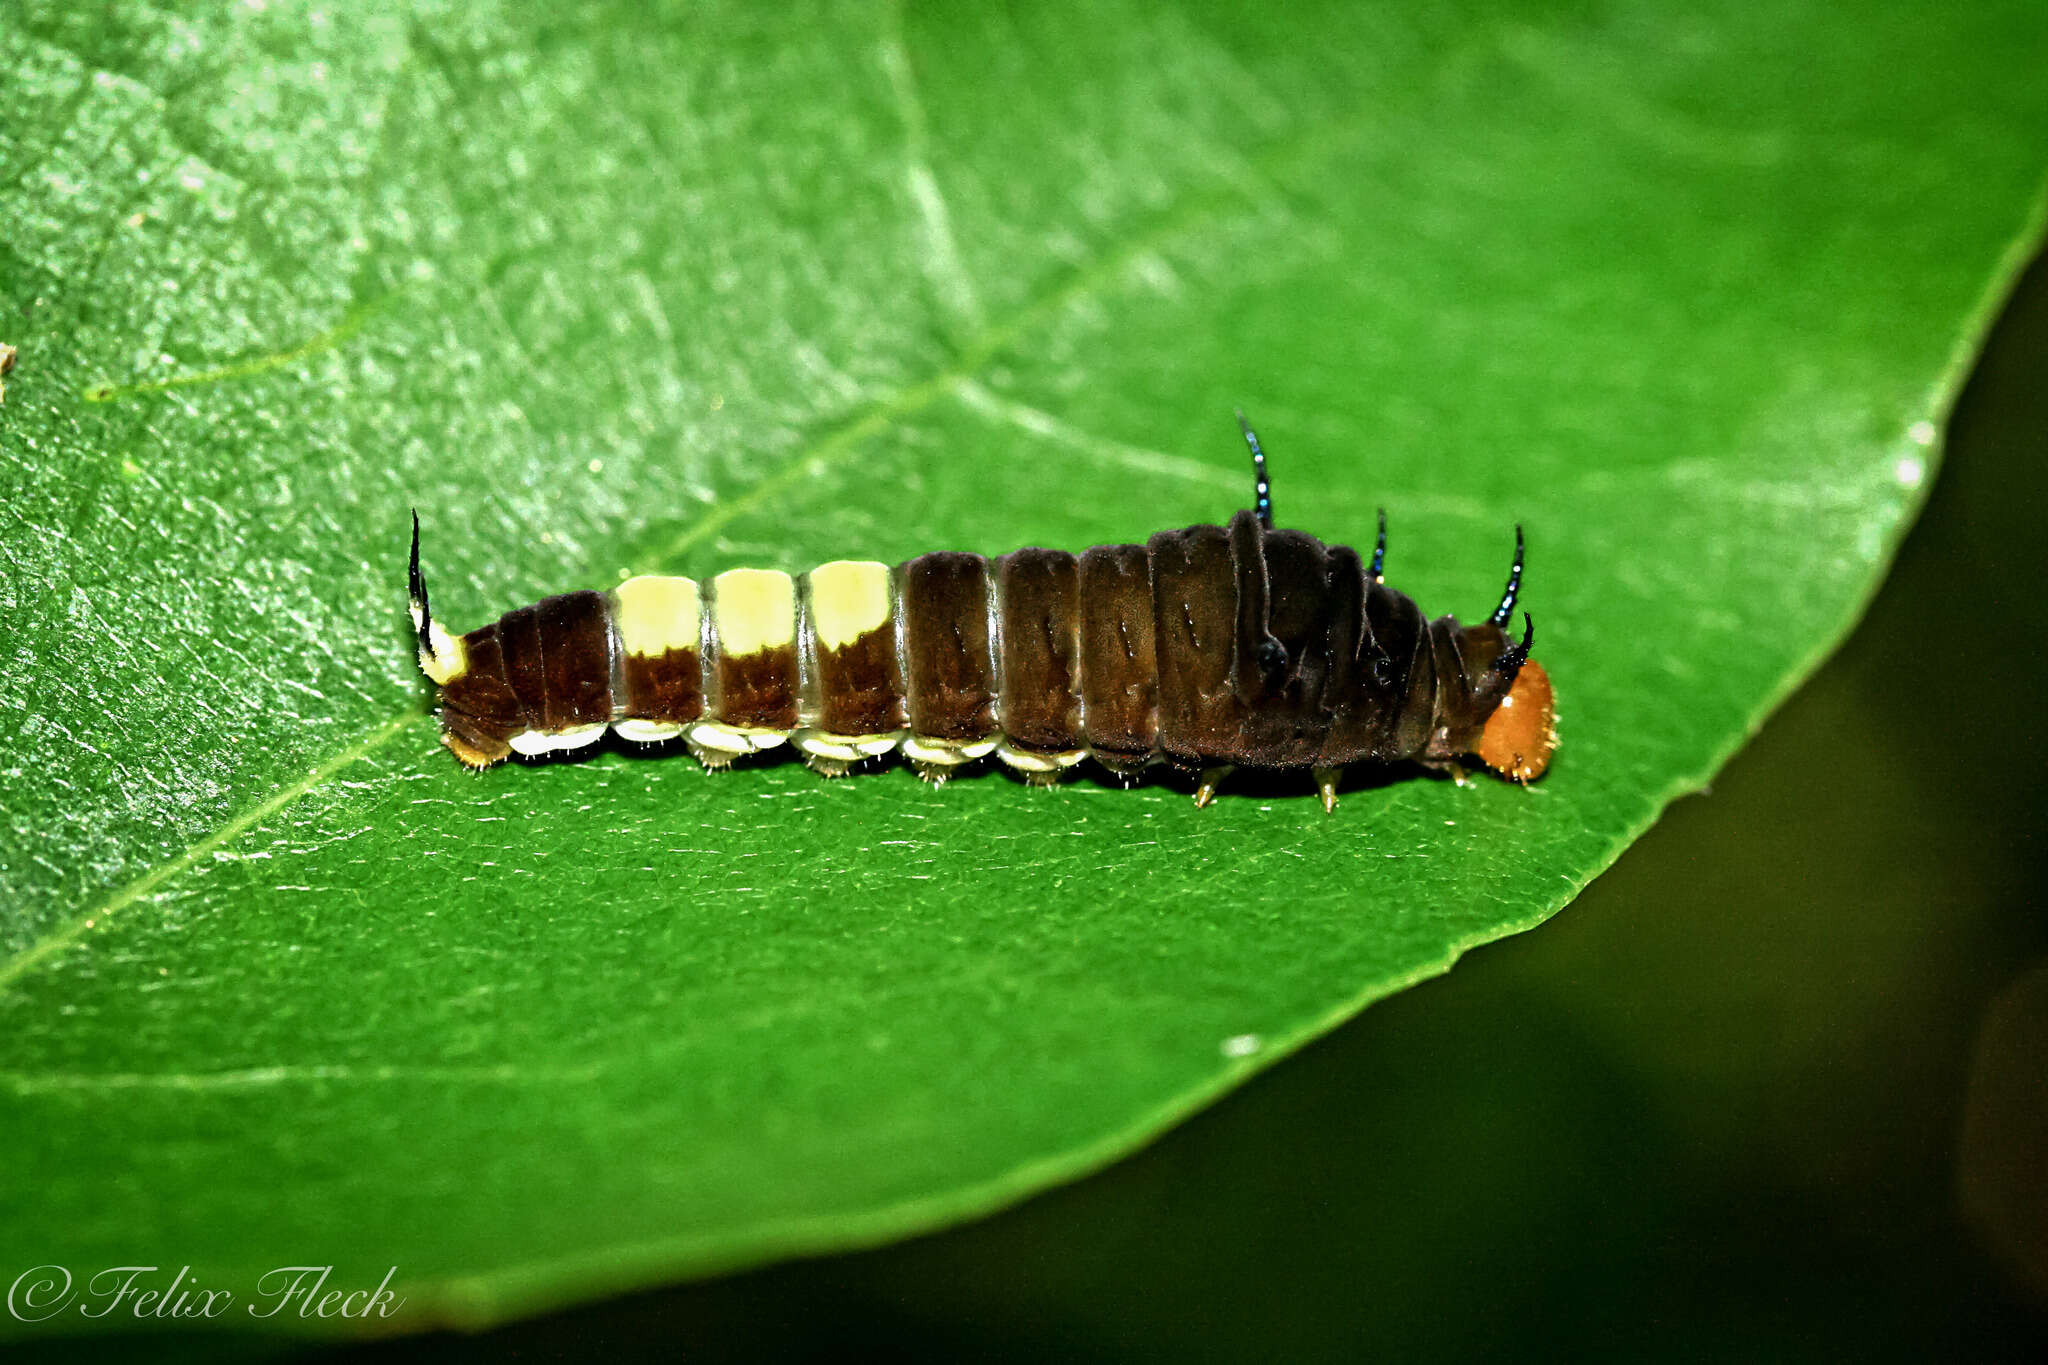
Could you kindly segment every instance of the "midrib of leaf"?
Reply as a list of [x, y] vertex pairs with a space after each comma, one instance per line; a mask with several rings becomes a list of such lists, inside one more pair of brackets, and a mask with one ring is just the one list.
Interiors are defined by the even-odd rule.
[[[847, 455], [861, 444], [979, 378], [988, 364], [1037, 326], [1103, 289], [1137, 260], [1250, 197], [1245, 187], [1227, 184], [1216, 192], [1190, 198], [1004, 319], [985, 328], [957, 353], [951, 364], [842, 422], [740, 495], [722, 501], [688, 529], [637, 557], [636, 561], [664, 567], [693, 546]], [[0, 991], [251, 828], [322, 786], [351, 764], [375, 754], [421, 716], [416, 706], [387, 718], [295, 782], [278, 789], [156, 867], [129, 882], [0, 964]], [[253, 376], [351, 338], [387, 312], [380, 298], [310, 339], [273, 354], [276, 358], [230, 365], [186, 377], [133, 386], [94, 386], [82, 396], [88, 401], [104, 401]], [[1264, 176], [1292, 161], [1312, 161], [1336, 150], [1365, 123], [1362, 115], [1310, 126], [1291, 138], [1281, 139], [1250, 162]]]

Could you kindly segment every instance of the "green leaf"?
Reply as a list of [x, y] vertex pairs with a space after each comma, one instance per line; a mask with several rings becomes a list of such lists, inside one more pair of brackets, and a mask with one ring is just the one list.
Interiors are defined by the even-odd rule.
[[[332, 1263], [337, 1287], [371, 1287], [394, 1265], [404, 1324], [482, 1322], [628, 1286], [899, 1235], [972, 1215], [1109, 1160], [1358, 1009], [1556, 911], [1680, 793], [1697, 788], [1854, 621], [1922, 493], [1942, 416], [1990, 310], [2039, 227], [2048, 13], [2011, 5], [1615, 5], [1207, 10], [1130, 5], [947, 10], [297, 5], [0, 8], [0, 339], [22, 348], [0, 415], [5, 527], [0, 1016], [9, 1266], [181, 1265], [246, 1305], [272, 1266]], [[1528, 599], [1564, 712], [1564, 749], [1541, 785], [1362, 782], [1327, 819], [1305, 784], [1252, 787], [1198, 813], [1180, 788], [1083, 780], [1043, 793], [993, 773], [931, 791], [901, 770], [830, 784], [783, 760], [711, 778], [686, 758], [623, 753], [465, 775], [439, 747], [402, 613], [407, 508], [422, 509], [438, 610], [455, 625], [624, 573], [1132, 540], [1241, 506], [1248, 479], [1228, 414], [1241, 401], [1269, 439], [1281, 521], [1349, 542], [1389, 508], [1392, 580], [1434, 613], [1489, 605], [1518, 520], [1532, 542]], [[106, 1328], [70, 1307], [42, 1330]], [[320, 1318], [241, 1325], [355, 1330]]]

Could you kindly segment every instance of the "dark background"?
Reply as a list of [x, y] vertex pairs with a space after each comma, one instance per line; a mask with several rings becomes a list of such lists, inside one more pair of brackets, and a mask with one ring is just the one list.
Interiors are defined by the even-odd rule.
[[1931, 502], [1863, 625], [1702, 796], [1687, 799], [1552, 924], [1473, 953], [1450, 974], [1387, 1001], [1114, 1168], [983, 1222], [887, 1249], [789, 1265], [588, 1307], [471, 1338], [447, 1336], [310, 1352], [320, 1361], [547, 1359], [655, 1351], [688, 1359], [841, 1356], [863, 1349], [944, 1359], [1213, 1359], [2048, 1360], [2048, 939], [2042, 702], [2048, 568], [2048, 265], [2037, 263], [2022, 283], [1958, 407]]

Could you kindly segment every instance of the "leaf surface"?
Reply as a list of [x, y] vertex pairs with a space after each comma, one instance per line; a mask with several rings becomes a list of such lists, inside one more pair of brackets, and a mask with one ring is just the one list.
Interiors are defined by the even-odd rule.
[[[87, 14], [56, 4], [0, 12], [0, 339], [22, 347], [0, 414], [6, 767], [0, 770], [0, 1090], [10, 1121], [0, 1220], [22, 1265], [177, 1264], [244, 1297], [271, 1266], [331, 1262], [349, 1288], [397, 1267], [406, 1323], [480, 1322], [626, 1286], [906, 1234], [993, 1207], [1110, 1159], [1359, 1008], [1557, 910], [1680, 793], [1697, 788], [1854, 621], [1932, 474], [1938, 425], [1997, 296], [2037, 235], [2048, 20], [2038, 5], [1500, 6], [937, 9], [245, 5], [167, 11], [121, 2]], [[1225, 516], [1248, 495], [1231, 405], [1248, 406], [1273, 451], [1280, 521], [1352, 542], [1390, 511], [1390, 579], [1434, 613], [1490, 606], [1519, 520], [1532, 542], [1528, 597], [1565, 719], [1559, 764], [1539, 786], [1361, 781], [1327, 819], [1304, 783], [1257, 785], [1196, 812], [1181, 787], [1080, 780], [1046, 793], [993, 773], [931, 791], [900, 769], [831, 784], [784, 760], [709, 777], [685, 757], [624, 752], [464, 775], [438, 746], [401, 611], [407, 508], [422, 510], [437, 610], [460, 629], [548, 593], [643, 573], [1115, 542]]]

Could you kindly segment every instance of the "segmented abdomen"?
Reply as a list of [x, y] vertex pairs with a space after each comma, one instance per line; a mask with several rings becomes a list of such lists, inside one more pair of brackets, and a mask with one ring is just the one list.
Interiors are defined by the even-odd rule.
[[1098, 546], [1079, 555], [1033, 548], [991, 559], [962, 553], [927, 554], [899, 565], [839, 560], [800, 576], [738, 568], [700, 584], [682, 577], [634, 577], [610, 591], [554, 596], [461, 638], [462, 659], [443, 686], [443, 718], [451, 746], [467, 763], [580, 747], [611, 728], [632, 741], [683, 738], [712, 765], [789, 740], [825, 772], [898, 748], [930, 776], [992, 752], [1023, 773], [1048, 777], [1088, 756], [1126, 773], [1160, 756], [1178, 765], [1328, 766], [1422, 754], [1438, 711], [1439, 648], [1413, 601], [1370, 578], [1356, 553], [1298, 532], [1268, 530], [1244, 512], [1226, 526], [1200, 526], [1155, 535], [1146, 545]]

